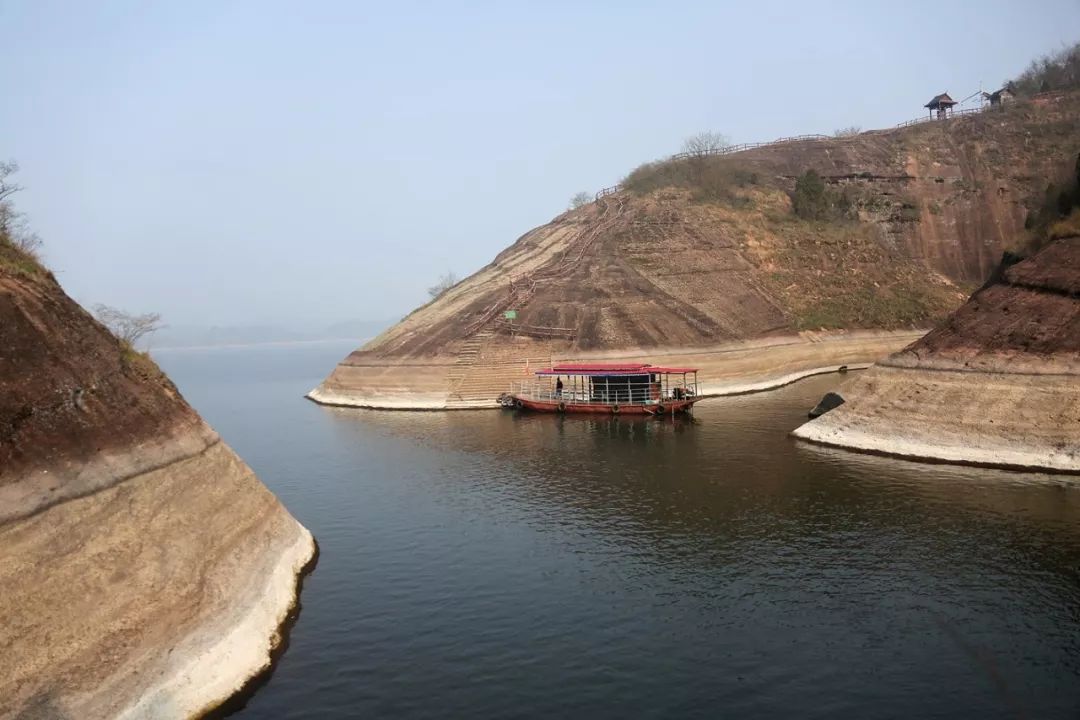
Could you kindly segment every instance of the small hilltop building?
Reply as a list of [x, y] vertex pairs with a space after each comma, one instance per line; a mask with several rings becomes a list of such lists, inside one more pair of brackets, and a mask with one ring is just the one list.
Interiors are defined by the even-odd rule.
[[951, 113], [953, 108], [957, 103], [946, 92], [936, 96], [928, 103], [924, 107], [928, 108], [932, 118], [935, 112], [938, 119], [946, 119]]
[[1010, 102], [1014, 99], [1014, 95], [1010, 89], [1005, 87], [991, 93], [983, 92], [982, 94], [984, 102], [986, 102], [992, 107], [999, 107]]

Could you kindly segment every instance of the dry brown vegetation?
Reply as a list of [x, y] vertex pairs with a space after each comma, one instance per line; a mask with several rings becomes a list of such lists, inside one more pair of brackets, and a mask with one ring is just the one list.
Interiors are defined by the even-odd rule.
[[30, 230], [25, 217], [14, 205], [13, 196], [23, 189], [13, 181], [13, 176], [18, 170], [18, 165], [14, 161], [0, 162], [0, 266], [18, 274], [31, 275], [43, 272], [39, 254], [42, 243], [39, 237]]
[[664, 188], [676, 188], [689, 190], [693, 199], [699, 202], [717, 202], [734, 205], [746, 202], [748, 195], [739, 191], [759, 183], [760, 179], [756, 173], [743, 167], [736, 161], [728, 157], [703, 155], [684, 159], [656, 161], [639, 166], [622, 181], [623, 188], [640, 196]]
[[429, 297], [435, 299], [441, 296], [459, 282], [459, 279], [454, 272], [447, 272], [441, 276], [436, 284], [428, 288]]
[[1025, 227], [1032, 232], [1026, 247], [1020, 248], [1019, 253], [1026, 254], [1036, 251], [1049, 241], [1055, 239], [1080, 235], [1080, 153], [1078, 153], [1074, 170], [1060, 174], [1055, 181], [1048, 184], [1041, 204], [1030, 212], [1025, 222]]
[[593, 201], [593, 196], [589, 193], [585, 191], [579, 191], [572, 196], [568, 205], [568, 208], [572, 210], [577, 209]]
[[1052, 225], [1049, 230], [1048, 237], [1051, 240], [1080, 236], [1080, 209], [1073, 209], [1070, 215]]
[[1016, 78], [1005, 85], [1015, 93], [1022, 96], [1030, 96], [1040, 92], [1080, 89], [1080, 42], [1038, 58], [1031, 63], [1027, 69]]

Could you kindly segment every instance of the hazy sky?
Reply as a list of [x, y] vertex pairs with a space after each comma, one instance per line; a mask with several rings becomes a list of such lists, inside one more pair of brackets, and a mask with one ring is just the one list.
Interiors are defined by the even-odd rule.
[[802, 133], [829, 133], [842, 126], [885, 127], [921, 114], [931, 96], [947, 90], [956, 100], [1018, 74], [1032, 57], [1080, 39], [1079, 0], [1017, 2], [654, 2], [416, 3], [394, 2], [64, 2], [0, 0], [0, 156], [20, 162], [21, 205], [46, 243], [46, 259], [69, 292], [83, 303], [105, 302], [135, 311], [159, 311], [172, 323], [267, 323], [320, 325], [347, 319], [396, 319], [427, 298], [424, 290], [446, 271], [469, 275], [526, 231], [562, 212], [573, 192], [612, 185], [637, 164], [677, 151], [684, 137], [708, 128], [743, 143]]

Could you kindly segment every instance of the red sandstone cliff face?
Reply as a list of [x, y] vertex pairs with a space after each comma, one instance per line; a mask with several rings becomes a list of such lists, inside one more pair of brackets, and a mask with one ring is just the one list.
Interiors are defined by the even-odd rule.
[[[565, 215], [522, 236], [487, 266], [383, 334], [349, 359], [354, 363], [455, 354], [463, 341], [480, 330], [507, 332], [499, 318], [504, 309], [517, 310], [516, 332], [556, 344], [560, 353], [709, 344], [820, 329], [899, 329], [935, 325], [987, 276], [1014, 238], [1021, 237], [1027, 212], [1042, 201], [1048, 180], [1070, 165], [1080, 144], [1080, 95], [1073, 94], [1044, 105], [1017, 103], [1000, 110], [896, 130], [867, 132], [853, 138], [787, 143], [742, 152], [726, 158], [758, 181], [737, 191], [733, 203], [696, 202], [689, 192], [666, 187], [642, 196], [623, 191]], [[810, 168], [857, 199], [858, 222], [812, 223], [793, 218], [787, 195], [798, 176]]]

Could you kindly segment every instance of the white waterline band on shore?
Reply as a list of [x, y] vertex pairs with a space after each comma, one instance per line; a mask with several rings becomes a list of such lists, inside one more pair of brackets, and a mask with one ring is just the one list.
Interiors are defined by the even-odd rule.
[[902, 439], [851, 429], [838, 429], [810, 421], [791, 432], [798, 439], [823, 445], [853, 451], [892, 456], [908, 459], [1031, 471], [1046, 471], [1059, 473], [1080, 474], [1080, 457], [1075, 453], [1063, 453], [1052, 449], [1014, 448], [982, 448], [975, 446], [940, 445], [922, 441]]
[[321, 405], [358, 408], [363, 409], [396, 410], [435, 411], [458, 409], [493, 408], [497, 407], [493, 399], [492, 404], [477, 405], [476, 408], [448, 407], [446, 397], [442, 395], [429, 399], [418, 399], [414, 397], [373, 396], [363, 397], [341, 395], [323, 390], [317, 387], [307, 394], [307, 398]]
[[191, 654], [177, 661], [175, 669], [141, 696], [138, 702], [118, 715], [119, 720], [149, 720], [153, 718], [196, 718], [214, 709], [243, 689], [247, 682], [269, 668], [274, 651], [281, 640], [281, 630], [297, 603], [301, 574], [316, 552], [313, 537], [307, 529], [297, 524], [297, 538], [282, 554], [261, 588], [251, 596], [254, 601], [234, 624], [224, 623], [225, 627], [205, 627], [197, 638], [187, 643]]
[[827, 366], [798, 371], [756, 382], [744, 383], [702, 384], [702, 391], [700, 395], [702, 399], [750, 394], [777, 389], [809, 377], [840, 372], [844, 369], [852, 371], [868, 369], [873, 363], [852, 363], [848, 364]]

